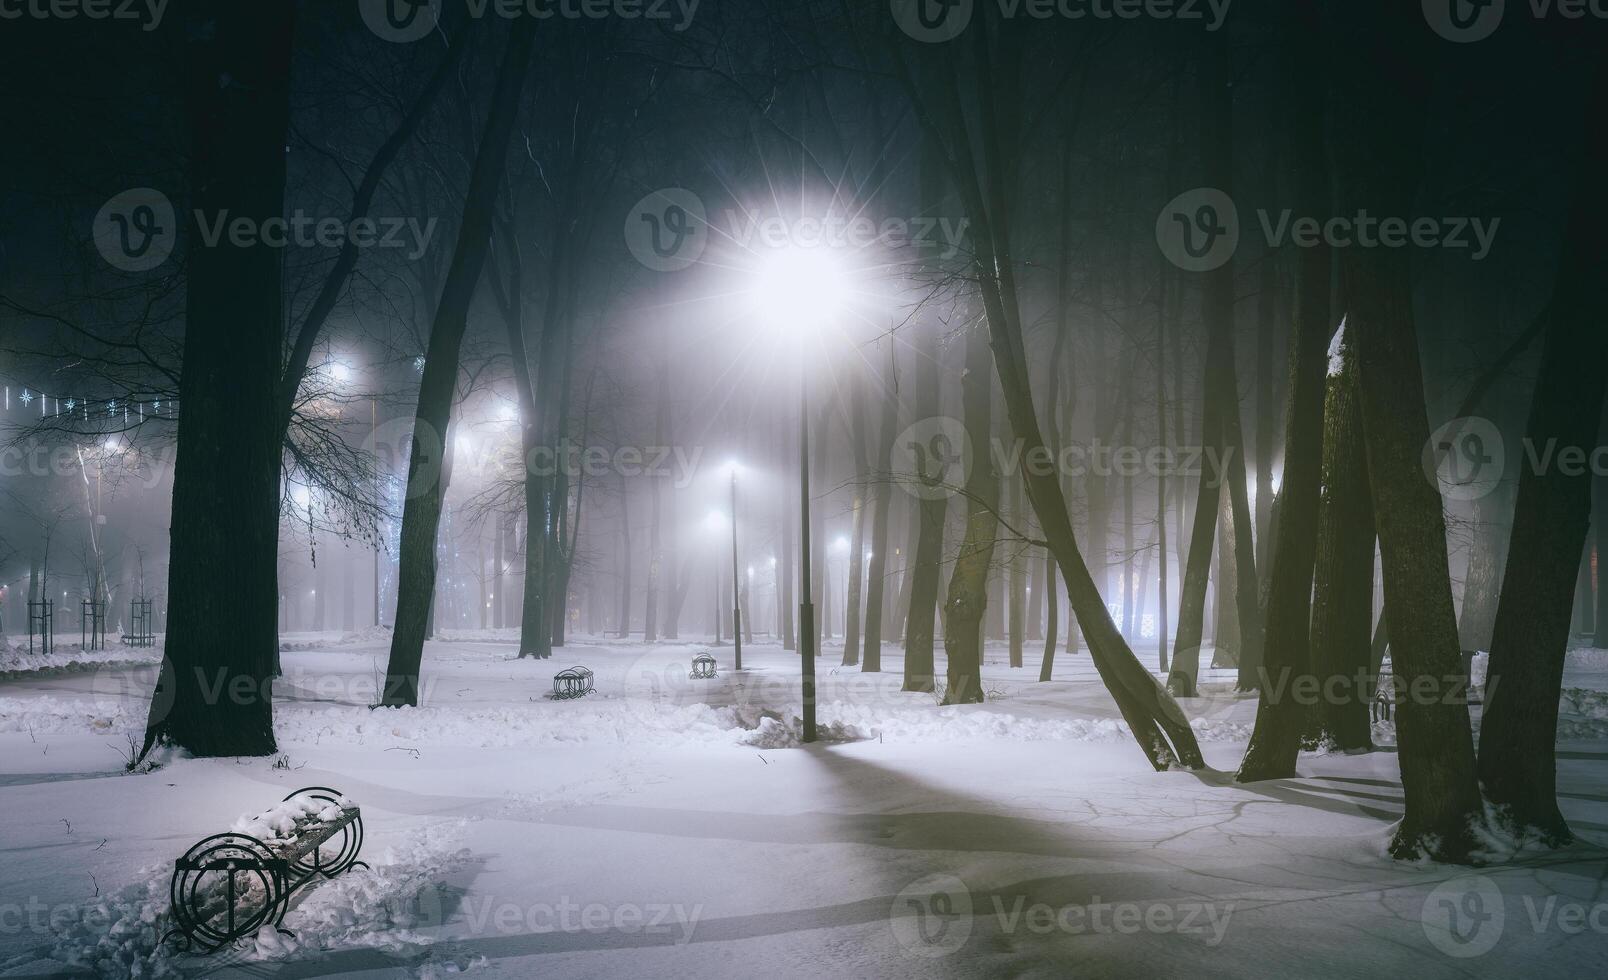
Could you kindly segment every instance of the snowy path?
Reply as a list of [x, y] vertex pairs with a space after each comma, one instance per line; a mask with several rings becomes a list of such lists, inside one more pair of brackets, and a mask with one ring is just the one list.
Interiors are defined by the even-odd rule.
[[[775, 647], [747, 647], [743, 676], [728, 671], [730, 649], [716, 649], [723, 675], [712, 683], [684, 677], [694, 647], [582, 642], [541, 663], [509, 659], [513, 647], [473, 636], [429, 646], [426, 706], [414, 712], [368, 712], [383, 643], [321, 643], [284, 654], [287, 684], [277, 690], [283, 769], [266, 760], [180, 760], [146, 776], [117, 773], [122, 734], [144, 718], [141, 672], [124, 668], [4, 681], [0, 694], [0, 974], [61, 971], [65, 964], [35, 958], [100, 936], [93, 896], [134, 890], [107, 907], [123, 916], [166, 907], [166, 866], [191, 842], [305, 784], [335, 785], [363, 805], [372, 870], [305, 891], [285, 921], [298, 943], [200, 959], [159, 957], [158, 965], [222, 977], [429, 976], [465, 969], [486, 977], [751, 976], [758, 967], [782, 977], [1306, 975], [1317, 958], [1336, 976], [1449, 977], [1599, 970], [1607, 948], [1608, 740], [1561, 742], [1562, 803], [1584, 840], [1568, 852], [1521, 855], [1479, 873], [1387, 861], [1381, 849], [1401, 800], [1393, 753], [1302, 757], [1302, 779], [1242, 787], [1230, 781], [1255, 704], [1221, 690], [1190, 702], [1213, 772], [1152, 774], [1120, 730], [1085, 658], [1073, 658], [1052, 685], [991, 661], [984, 680], [1002, 696], [983, 705], [938, 709], [927, 695], [899, 693], [896, 655], [881, 679], [823, 666], [823, 723], [837, 722], [838, 741], [797, 748], [786, 720], [796, 708], [795, 660]], [[1461, 944], [1432, 923], [1491, 882], [1506, 911]], [[563, 704], [543, 699], [554, 671], [581, 662], [596, 670], [599, 695]], [[56, 940], [29, 902], [58, 914], [70, 939]]]

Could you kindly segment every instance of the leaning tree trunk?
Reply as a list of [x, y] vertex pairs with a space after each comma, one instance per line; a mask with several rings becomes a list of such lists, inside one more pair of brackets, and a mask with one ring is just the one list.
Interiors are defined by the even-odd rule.
[[432, 327], [419, 392], [402, 525], [396, 619], [382, 704], [386, 706], [416, 706], [427, 610], [434, 587], [434, 554], [443, 494], [439, 473], [443, 435], [448, 429], [468, 311], [482, 273], [489, 246], [495, 199], [506, 168], [507, 146], [531, 56], [537, 18], [527, 17], [515, 20], [497, 75], [494, 93], [471, 174], [458, 239]]
[[[1294, 334], [1290, 344], [1283, 480], [1278, 511], [1276, 537], [1270, 549], [1269, 592], [1264, 639], [1257, 643], [1242, 611], [1242, 668], [1251, 660], [1261, 698], [1252, 736], [1236, 778], [1240, 782], [1293, 776], [1310, 708], [1293, 689], [1312, 673], [1309, 643], [1310, 605], [1317, 543], [1323, 457], [1325, 382], [1331, 321], [1331, 250], [1320, 245], [1301, 249], [1297, 266]], [[1289, 45], [1287, 77], [1299, 95], [1292, 130], [1292, 157], [1296, 170], [1294, 191], [1302, 214], [1323, 214], [1329, 197], [1322, 128], [1325, 78], [1311, 67], [1322, 50], [1316, 11], [1307, 9]], [[1240, 579], [1241, 597], [1258, 603], [1258, 582]], [[1251, 553], [1250, 541], [1238, 541], [1241, 553]]]
[[[1450, 585], [1445, 523], [1438, 488], [1424, 476], [1421, 457], [1430, 437], [1415, 320], [1410, 257], [1397, 250], [1352, 248], [1342, 251], [1342, 274], [1348, 326], [1356, 345], [1371, 498], [1378, 526], [1397, 690], [1444, 683], [1462, 672]], [[1334, 62], [1330, 151], [1337, 167], [1338, 213], [1411, 214], [1421, 177], [1419, 150], [1424, 130], [1427, 55], [1416, 10], [1378, 0], [1334, 2], [1328, 10]], [[1401, 859], [1423, 855], [1453, 863], [1471, 861], [1476, 844], [1474, 825], [1483, 818], [1467, 704], [1452, 698], [1398, 698], [1396, 717], [1405, 808], [1388, 850]]]
[[[264, 242], [205, 246], [198, 221], [188, 232], [186, 320], [172, 505], [166, 664], [158, 687], [172, 694], [153, 698], [141, 755], [162, 738], [198, 756], [268, 755], [275, 751], [270, 679], [276, 660], [277, 571], [282, 435], [272, 410], [283, 339], [282, 251]], [[206, 4], [188, 27], [185, 69], [191, 143], [191, 205], [196, 216], [263, 222], [283, 215], [294, 4]]]
[[[978, 66], [975, 93], [987, 181], [982, 180], [972, 150], [973, 136], [952, 72], [937, 86], [943, 129], [933, 119], [930, 105], [905, 72], [900, 78], [924, 128], [935, 137], [950, 134], [948, 162], [970, 219], [971, 269], [978, 279], [995, 366], [1012, 432], [1022, 441], [1021, 469], [1031, 505], [1068, 587], [1072, 607], [1088, 641], [1094, 664], [1137, 743], [1155, 769], [1167, 769], [1178, 763], [1196, 769], [1205, 765], [1189, 722], [1135, 656], [1116, 627], [1074, 537], [1066, 500], [1055, 472], [1028, 463], [1047, 452], [1032, 400], [1008, 225], [1010, 176], [1014, 171], [1015, 115], [1021, 104], [1019, 36], [1009, 36], [996, 55], [987, 19], [971, 29], [972, 52]], [[1002, 79], [994, 78], [995, 57], [1011, 71]]]
[[1557, 279], [1546, 314], [1546, 340], [1526, 434], [1526, 452], [1546, 461], [1542, 467], [1526, 465], [1521, 473], [1512, 539], [1492, 643], [1478, 770], [1487, 795], [1511, 825], [1540, 832], [1543, 840], [1555, 846], [1570, 842], [1573, 836], [1557, 805], [1555, 749], [1559, 693], [1569, 638], [1577, 560], [1585, 545], [1592, 505], [1592, 476], [1586, 463], [1596, 448], [1608, 371], [1608, 336], [1601, 293], [1601, 273], [1608, 261], [1608, 244], [1601, 230], [1608, 225], [1608, 191], [1598, 170], [1608, 155], [1608, 129], [1599, 124], [1608, 109], [1608, 71], [1598, 65], [1589, 103], [1586, 146], [1579, 161]]
[[963, 420], [973, 448], [971, 471], [966, 475], [966, 527], [948, 584], [943, 627], [947, 669], [943, 704], [978, 703], [984, 700], [981, 678], [983, 620], [987, 604], [987, 585], [997, 534], [998, 476], [992, 471], [992, 457], [989, 453], [975, 451], [975, 447], [986, 446], [991, 428], [992, 377], [990, 373], [987, 340], [980, 327], [972, 327], [966, 335], [966, 369], [962, 378]]
[[1314, 746], [1330, 746], [1347, 752], [1372, 750], [1369, 701], [1372, 695], [1370, 624], [1372, 620], [1376, 534], [1369, 489], [1354, 349], [1349, 337], [1342, 337], [1341, 370], [1329, 377], [1325, 406], [1323, 480], [1310, 631], [1313, 667], [1323, 684], [1323, 698], [1312, 722]]

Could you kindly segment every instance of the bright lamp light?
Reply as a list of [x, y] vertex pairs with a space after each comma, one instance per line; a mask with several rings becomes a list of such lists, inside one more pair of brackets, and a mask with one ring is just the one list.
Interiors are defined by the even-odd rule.
[[753, 287], [753, 297], [762, 317], [777, 329], [792, 332], [818, 329], [830, 322], [847, 303], [850, 291], [843, 265], [834, 251], [826, 246], [812, 247], [791, 246], [762, 252]]

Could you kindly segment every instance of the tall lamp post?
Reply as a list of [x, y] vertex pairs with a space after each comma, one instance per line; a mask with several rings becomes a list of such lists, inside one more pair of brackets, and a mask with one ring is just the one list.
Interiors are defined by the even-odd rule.
[[730, 467], [731, 540], [732, 584], [732, 631], [734, 647], [735, 669], [742, 670], [742, 634], [738, 548], [737, 513], [737, 491], [738, 467], [734, 462]]
[[800, 581], [801, 599], [798, 618], [799, 626], [798, 646], [801, 653], [803, 716], [802, 742], [816, 741], [816, 708], [815, 667], [817, 634], [815, 628], [812, 588], [809, 465], [809, 381], [807, 367], [800, 358], [800, 365], [800, 527]]
[[817, 654], [817, 636], [812, 588], [811, 517], [809, 430], [810, 394], [809, 364], [802, 348], [809, 334], [831, 325], [846, 297], [845, 276], [831, 247], [778, 247], [761, 256], [754, 293], [763, 314], [780, 333], [788, 334], [801, 345], [796, 358], [799, 366], [800, 597], [798, 621], [802, 690], [802, 741], [815, 742], [817, 734], [815, 659]]

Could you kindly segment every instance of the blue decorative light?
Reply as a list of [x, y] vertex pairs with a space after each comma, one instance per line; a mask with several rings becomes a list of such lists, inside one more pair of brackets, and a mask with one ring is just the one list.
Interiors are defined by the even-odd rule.
[[25, 388], [20, 397], [20, 398], [24, 405], [29, 405], [34, 398], [32, 393], [27, 389]]

